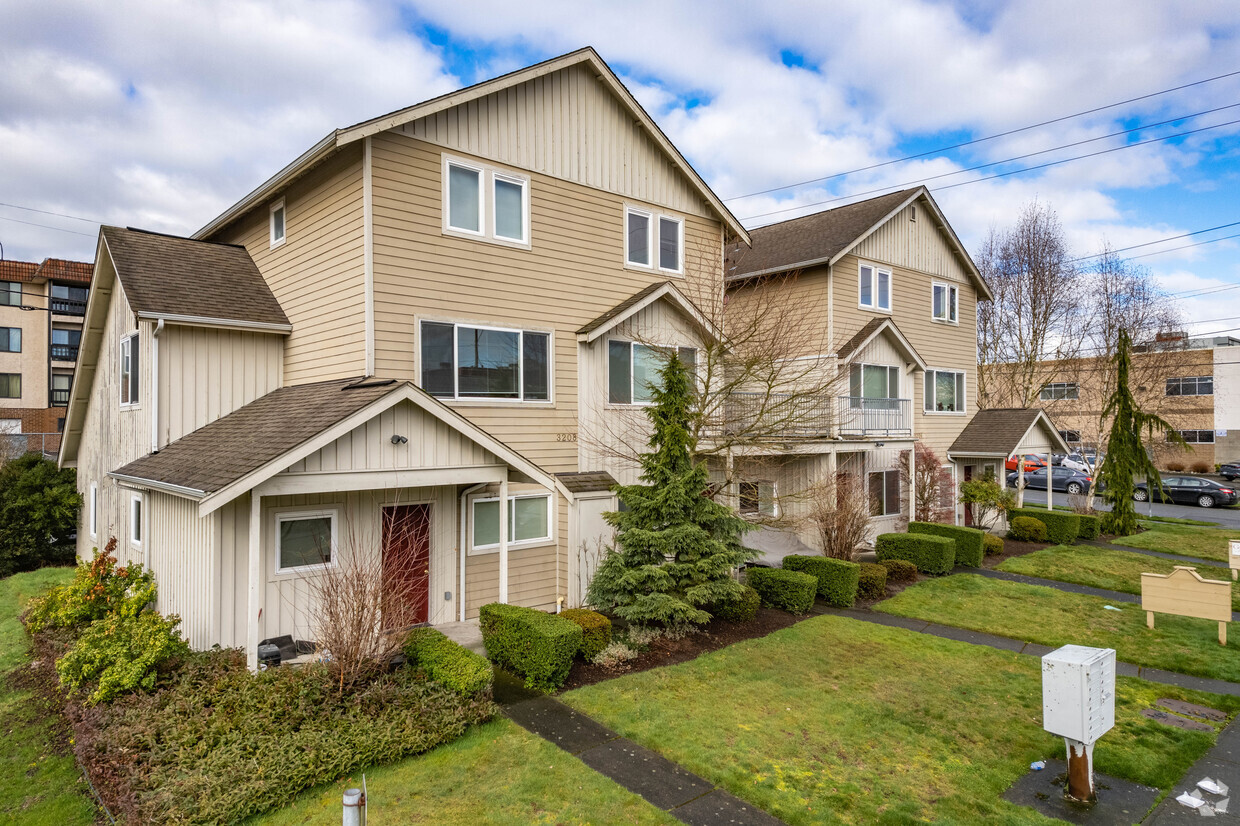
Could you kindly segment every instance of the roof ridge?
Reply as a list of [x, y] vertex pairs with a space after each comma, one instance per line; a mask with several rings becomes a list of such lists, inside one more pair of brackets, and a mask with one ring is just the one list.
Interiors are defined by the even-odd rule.
[[750, 230], [751, 233], [773, 228], [785, 226], [800, 221], [822, 216], [832, 212], [869, 203], [895, 195], [903, 195], [925, 187], [919, 186], [899, 190], [837, 206], [781, 221], [763, 225]]
[[190, 237], [129, 226], [122, 227], [112, 226], [109, 228], [118, 229], [122, 229], [126, 231], [190, 242], [239, 249], [245, 249], [244, 245], [200, 239]]

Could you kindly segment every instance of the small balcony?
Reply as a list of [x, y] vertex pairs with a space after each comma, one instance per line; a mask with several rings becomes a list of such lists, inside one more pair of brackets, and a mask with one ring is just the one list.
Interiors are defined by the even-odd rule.
[[63, 407], [68, 405], [70, 397], [70, 389], [53, 388], [51, 392], [51, 406], [56, 407]]
[[723, 404], [719, 423], [713, 430], [732, 436], [742, 435], [754, 440], [764, 440], [829, 438], [832, 434], [834, 412], [830, 397], [805, 394], [776, 394], [753, 392], [735, 392], [729, 394]]
[[54, 344], [50, 344], [50, 356], [53, 361], [75, 362], [77, 357], [79, 346], [71, 344]]
[[86, 305], [85, 301], [57, 298], [51, 298], [51, 310], [55, 314], [80, 317], [85, 315]]
[[841, 396], [839, 400], [839, 435], [858, 437], [906, 437], [912, 434], [912, 399], [879, 398], [860, 396]]

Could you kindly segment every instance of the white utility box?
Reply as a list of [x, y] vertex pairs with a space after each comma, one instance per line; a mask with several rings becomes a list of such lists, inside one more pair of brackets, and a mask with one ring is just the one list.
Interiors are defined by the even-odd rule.
[[1114, 726], [1116, 655], [1114, 650], [1071, 645], [1066, 645], [1042, 657], [1042, 673], [1044, 729], [1049, 732], [1090, 746]]

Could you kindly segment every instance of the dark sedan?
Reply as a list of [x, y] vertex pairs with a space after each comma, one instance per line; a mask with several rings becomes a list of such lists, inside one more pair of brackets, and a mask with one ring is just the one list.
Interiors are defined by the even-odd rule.
[[1219, 473], [1225, 480], [1230, 481], [1240, 477], [1240, 462], [1228, 462], [1220, 465]]
[[[1074, 494], [1082, 494], [1088, 492], [1091, 480], [1090, 476], [1063, 466], [1052, 469], [1053, 490]], [[1029, 489], [1045, 490], [1047, 486], [1047, 472], [1045, 468], [1035, 470], [1027, 470], [1024, 475], [1025, 487]], [[1008, 487], [1016, 487], [1018, 483], [1018, 473], [1014, 472], [1007, 475]]]
[[[1206, 508], [1235, 505], [1240, 499], [1235, 489], [1207, 479], [1189, 476], [1162, 477], [1163, 496], [1161, 501], [1181, 504], [1194, 505]], [[1133, 496], [1136, 501], [1143, 502], [1148, 501], [1150, 494], [1144, 481], [1136, 485]]]

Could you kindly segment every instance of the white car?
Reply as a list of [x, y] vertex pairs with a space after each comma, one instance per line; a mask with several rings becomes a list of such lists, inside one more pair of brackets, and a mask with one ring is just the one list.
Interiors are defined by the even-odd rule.
[[1062, 459], [1060, 465], [1084, 473], [1088, 475], [1092, 475], [1096, 468], [1097, 457], [1093, 454], [1072, 453]]

